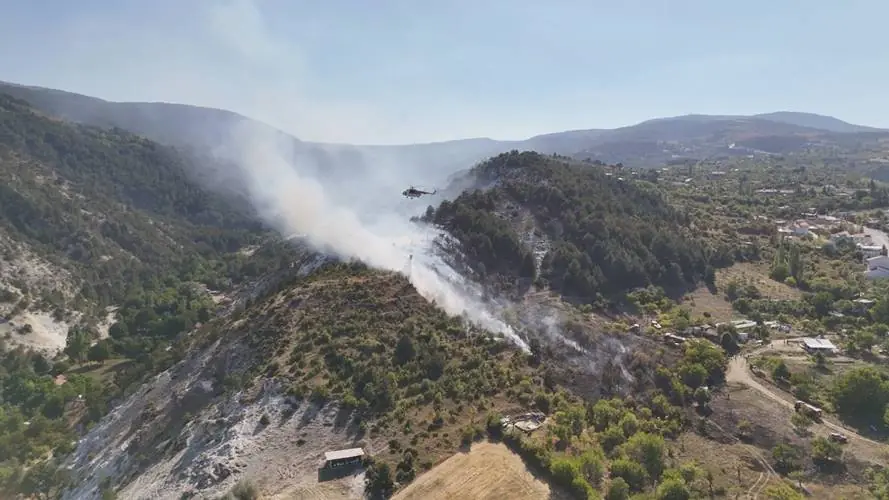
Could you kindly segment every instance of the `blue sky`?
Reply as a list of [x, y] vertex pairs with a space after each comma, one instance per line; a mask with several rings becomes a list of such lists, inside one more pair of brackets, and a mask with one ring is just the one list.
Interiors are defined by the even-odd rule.
[[112, 100], [177, 102], [230, 109], [275, 125], [305, 140], [362, 143], [410, 143], [473, 137], [516, 139], [560, 130], [623, 126], [655, 117], [695, 113], [749, 113], [789, 110], [819, 112], [860, 124], [889, 127], [889, 39], [886, 35], [889, 3], [884, 0], [666, 0], [549, 0], [219, 0], [3, 0], [0, 21], [0, 80], [64, 89]]

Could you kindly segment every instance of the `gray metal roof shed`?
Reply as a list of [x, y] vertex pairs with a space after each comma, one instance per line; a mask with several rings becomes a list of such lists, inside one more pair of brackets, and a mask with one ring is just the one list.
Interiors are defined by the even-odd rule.
[[364, 456], [364, 450], [361, 448], [352, 448], [354, 449], [349, 449], [325, 452], [325, 461], [343, 460], [344, 459], [356, 458]]

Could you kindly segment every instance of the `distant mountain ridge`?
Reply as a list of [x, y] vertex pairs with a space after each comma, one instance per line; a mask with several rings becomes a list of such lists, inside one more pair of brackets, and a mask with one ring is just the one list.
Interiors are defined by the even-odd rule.
[[434, 182], [492, 155], [511, 150], [528, 150], [644, 167], [685, 159], [696, 159], [755, 154], [787, 154], [813, 147], [849, 144], [851, 135], [862, 134], [862, 140], [870, 140], [875, 136], [889, 136], [889, 130], [853, 124], [832, 117], [810, 113], [783, 111], [753, 115], [688, 115], [653, 119], [629, 126], [612, 129], [573, 130], [539, 135], [522, 140], [503, 141], [486, 138], [475, 138], [441, 142], [387, 146], [316, 143], [304, 141], [251, 118], [230, 111], [182, 104], [162, 103], [114, 102], [59, 90], [0, 82], [0, 91], [27, 101], [45, 113], [67, 120], [106, 128], [119, 127], [165, 144], [211, 151], [226, 140], [232, 128], [244, 122], [268, 129], [291, 143], [295, 157], [315, 162], [320, 173], [332, 168], [371, 168], [378, 163], [413, 165], [417, 176]]
[[887, 129], [852, 124], [833, 117], [811, 113], [784, 111], [754, 115], [754, 117], [768, 120], [781, 122], [799, 126], [824, 130], [841, 133], [872, 132], [885, 132]]

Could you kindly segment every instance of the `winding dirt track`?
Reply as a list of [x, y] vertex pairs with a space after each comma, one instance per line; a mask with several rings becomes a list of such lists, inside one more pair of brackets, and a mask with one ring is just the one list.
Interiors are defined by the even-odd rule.
[[734, 435], [724, 429], [715, 422], [711, 421], [708, 423], [715, 427], [727, 437], [735, 443], [742, 445], [755, 461], [757, 461], [763, 468], [753, 485], [747, 490], [746, 497], [750, 500], [758, 500], [758, 495], [765, 487], [772, 477], [780, 479], [780, 475], [775, 471], [768, 461], [755, 446], [744, 443]]
[[[761, 383], [757, 379], [751, 372], [747, 360], [747, 356], [760, 354], [777, 349], [768, 345], [750, 352], [745, 356], [735, 356], [730, 360], [726, 376], [726, 381], [744, 384], [779, 404], [794, 411], [794, 401], [787, 394], [774, 391]], [[852, 440], [857, 440], [872, 446], [883, 448], [887, 445], [863, 436], [852, 430], [830, 421], [825, 418], [821, 422], [817, 422], [812, 426], [843, 433]]]

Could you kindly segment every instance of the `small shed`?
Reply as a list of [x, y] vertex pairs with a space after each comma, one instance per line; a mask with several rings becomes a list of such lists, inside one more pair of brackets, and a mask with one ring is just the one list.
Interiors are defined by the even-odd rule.
[[837, 352], [837, 347], [829, 340], [822, 338], [813, 338], [809, 337], [803, 339], [803, 348], [810, 353], [821, 352], [825, 354], [833, 354]]
[[325, 459], [324, 468], [336, 468], [348, 465], [352, 465], [360, 463], [365, 454], [363, 448], [352, 448], [354, 449], [349, 449], [325, 452]]
[[757, 322], [750, 320], [736, 320], [731, 322], [735, 328], [737, 332], [739, 331], [751, 329], [757, 326]]

